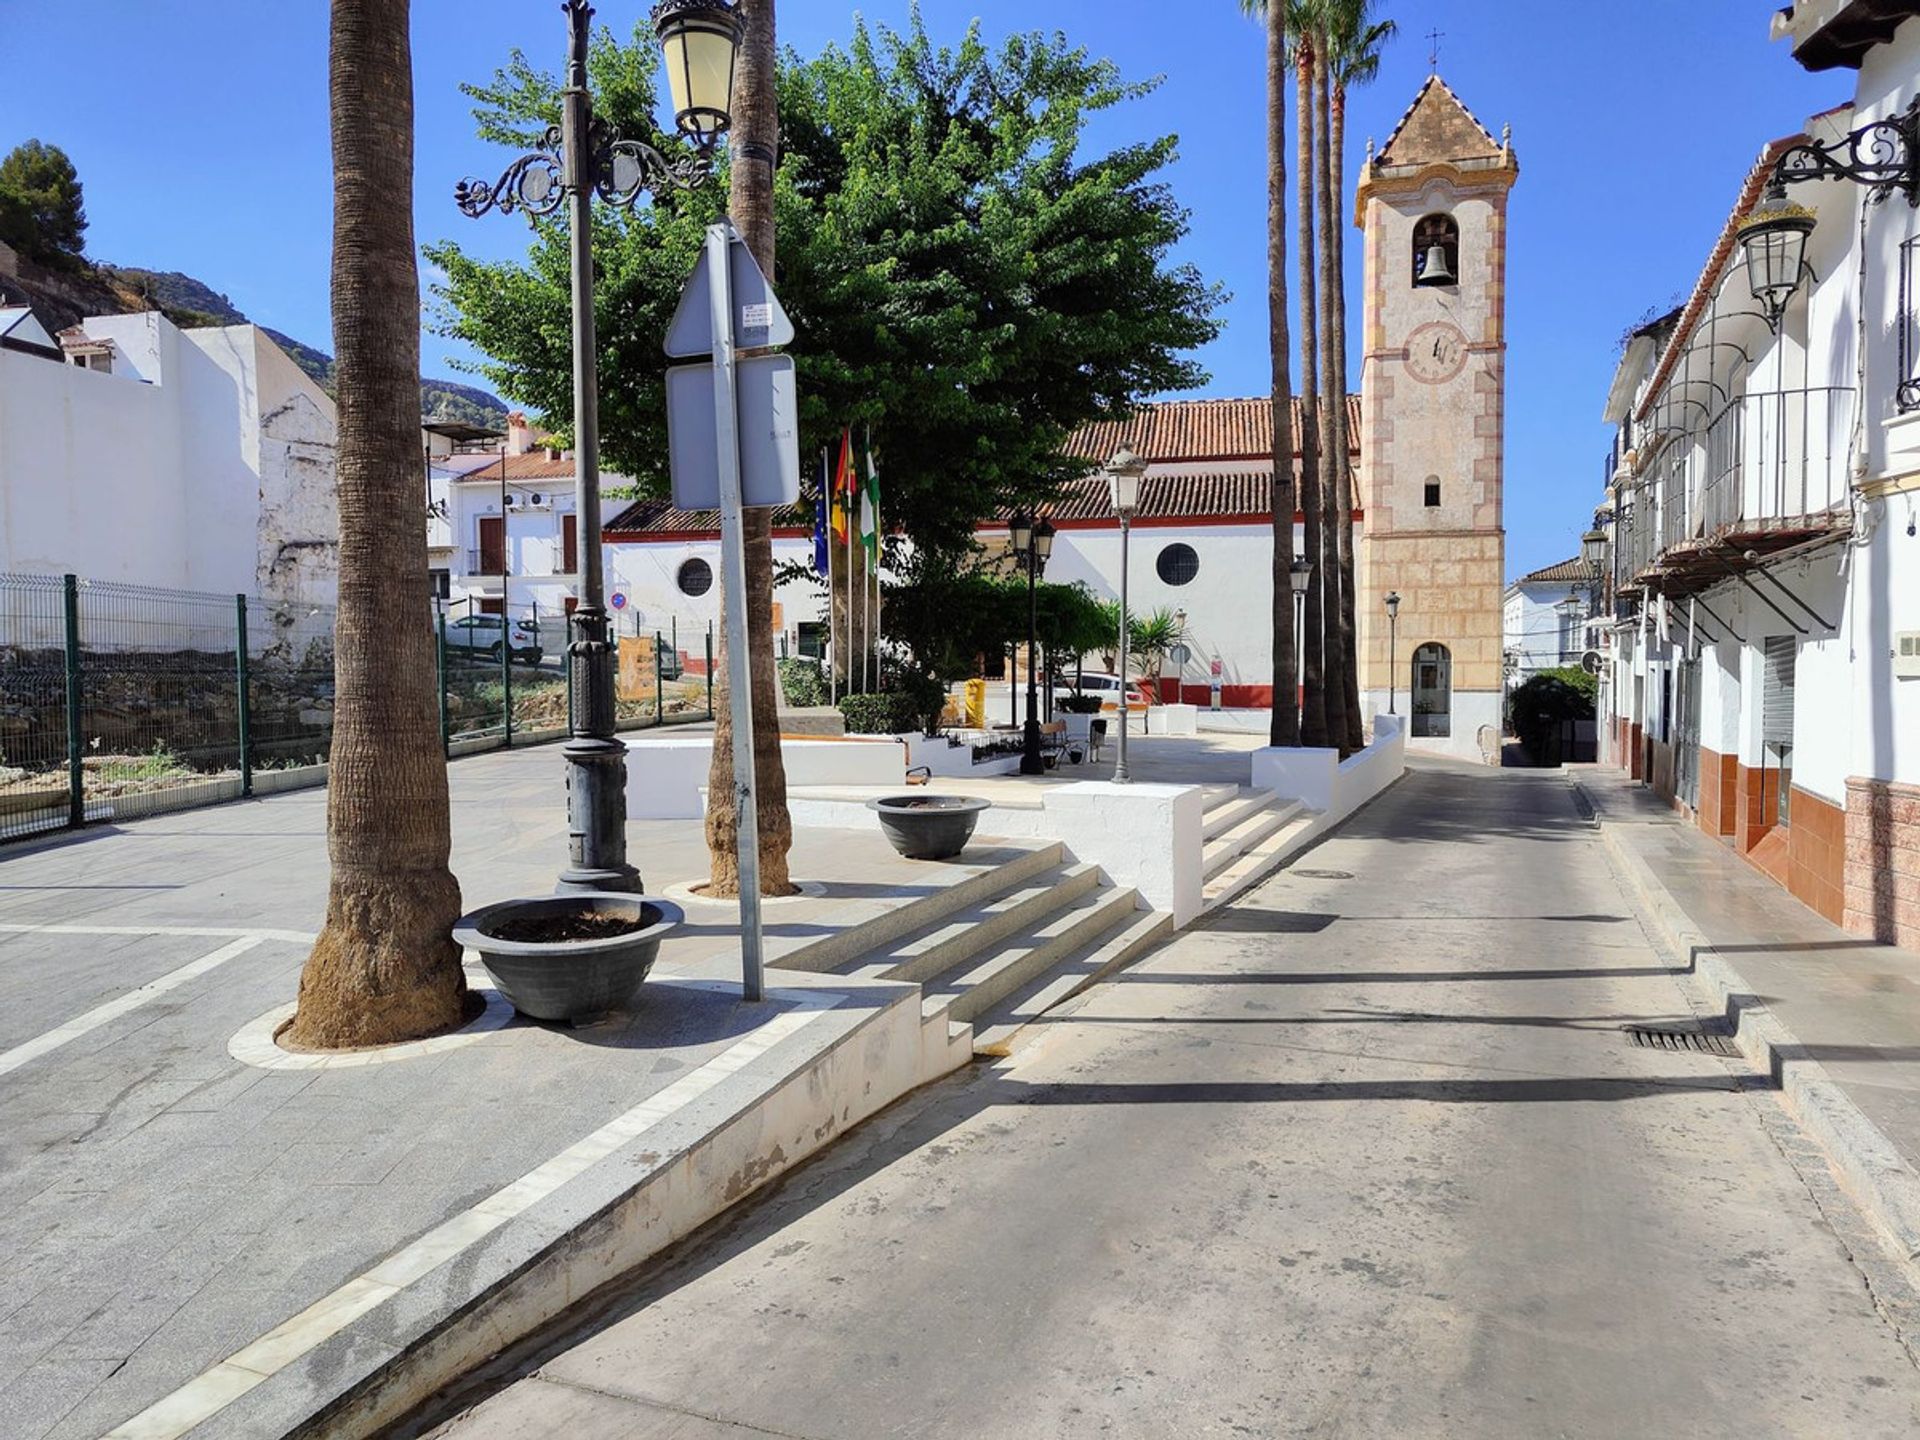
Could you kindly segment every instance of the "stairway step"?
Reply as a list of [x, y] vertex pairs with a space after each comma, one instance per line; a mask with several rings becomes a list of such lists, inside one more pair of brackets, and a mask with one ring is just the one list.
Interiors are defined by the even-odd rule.
[[923, 1014], [945, 1013], [950, 1020], [970, 1021], [1061, 961], [1127, 922], [1138, 910], [1138, 893], [1131, 889], [1104, 888], [1079, 897], [1037, 929], [1008, 942], [976, 964], [958, 968], [923, 990]]
[[1064, 845], [1050, 841], [990, 869], [982, 870], [853, 926], [802, 943], [769, 960], [773, 967], [822, 973], [860, 959], [869, 952], [931, 926], [959, 911], [984, 903], [1007, 890], [1060, 867], [1065, 861]]
[[862, 956], [836, 971], [861, 980], [879, 979], [923, 982], [961, 965], [988, 948], [1033, 929], [1100, 885], [1101, 876], [1097, 865], [1075, 864], [1045, 873], [979, 904]]
[[1204, 844], [1202, 854], [1203, 879], [1211, 879], [1232, 865], [1242, 855], [1253, 850], [1292, 820], [1303, 809], [1299, 801], [1271, 802], [1251, 815], [1237, 825]]
[[1238, 895], [1281, 866], [1299, 845], [1304, 834], [1318, 817], [1316, 813], [1309, 812], [1296, 815], [1283, 826], [1237, 859], [1231, 866], [1208, 880], [1203, 889], [1203, 911], [1213, 909]]
[[1164, 911], [1145, 911], [1093, 948], [1082, 952], [1010, 995], [1005, 1001], [978, 1016], [974, 1023], [973, 1044], [976, 1055], [1001, 1056], [1011, 1053], [1017, 1035], [1047, 1012], [1131, 964], [1174, 932], [1173, 917]]
[[1239, 790], [1229, 800], [1205, 810], [1202, 841], [1211, 840], [1232, 829], [1253, 815], [1276, 803], [1271, 792], [1251, 789]]

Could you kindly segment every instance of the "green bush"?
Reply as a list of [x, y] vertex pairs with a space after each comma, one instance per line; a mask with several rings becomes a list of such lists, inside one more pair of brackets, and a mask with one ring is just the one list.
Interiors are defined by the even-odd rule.
[[817, 661], [806, 658], [789, 658], [777, 661], [777, 672], [783, 696], [787, 705], [796, 708], [809, 708], [829, 704], [828, 688], [821, 666]]
[[1567, 721], [1590, 720], [1595, 716], [1594, 696], [1566, 680], [1559, 671], [1537, 673], [1512, 692], [1510, 703], [1514, 732], [1536, 763], [1555, 763], [1560, 757], [1559, 741], [1563, 727]]
[[845, 718], [847, 732], [851, 734], [898, 734], [922, 731], [925, 727], [926, 714], [914, 698], [904, 693], [891, 692], [876, 694], [859, 694], [842, 698], [838, 707]]
[[1055, 711], [1065, 714], [1099, 714], [1103, 708], [1104, 701], [1098, 696], [1079, 693], [1075, 693], [1055, 699]]

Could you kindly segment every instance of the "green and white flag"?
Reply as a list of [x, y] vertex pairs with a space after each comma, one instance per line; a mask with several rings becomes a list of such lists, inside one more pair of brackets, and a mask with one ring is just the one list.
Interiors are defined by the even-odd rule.
[[866, 460], [866, 476], [863, 484], [860, 506], [860, 531], [862, 542], [866, 549], [870, 565], [877, 563], [879, 552], [879, 481], [871, 449], [869, 444]]

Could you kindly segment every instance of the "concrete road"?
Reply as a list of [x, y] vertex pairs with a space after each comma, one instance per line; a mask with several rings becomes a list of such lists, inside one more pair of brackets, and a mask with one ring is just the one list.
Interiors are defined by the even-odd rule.
[[865, 1129], [480, 1378], [438, 1433], [461, 1440], [544, 1435], [690, 1440], [751, 1437], [1414, 1436], [1910, 1436], [1920, 1429], [1920, 1376], [1896, 1322], [1915, 1301], [1767, 1087], [1731, 1059], [1634, 1046], [1621, 1027], [1691, 1017], [1683, 985], [1648, 942], [1557, 774], [1422, 768], [1289, 871], [1061, 1014], [1011, 1061], [936, 1085]]

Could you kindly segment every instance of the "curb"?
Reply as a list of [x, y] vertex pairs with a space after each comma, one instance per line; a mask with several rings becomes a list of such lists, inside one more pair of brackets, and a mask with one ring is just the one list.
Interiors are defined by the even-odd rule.
[[1841, 1181], [1885, 1239], [1911, 1269], [1920, 1269], [1920, 1175], [1882, 1131], [1858, 1108], [1794, 1034], [1758, 999], [1753, 988], [1673, 899], [1647, 861], [1619, 838], [1620, 822], [1594, 822], [1614, 868], [1643, 907], [1643, 914], [1676, 957], [1685, 957], [1690, 977], [1709, 999], [1723, 1006], [1734, 1027], [1734, 1038], [1743, 1055], [1772, 1076], [1790, 1113], [1820, 1146]]

